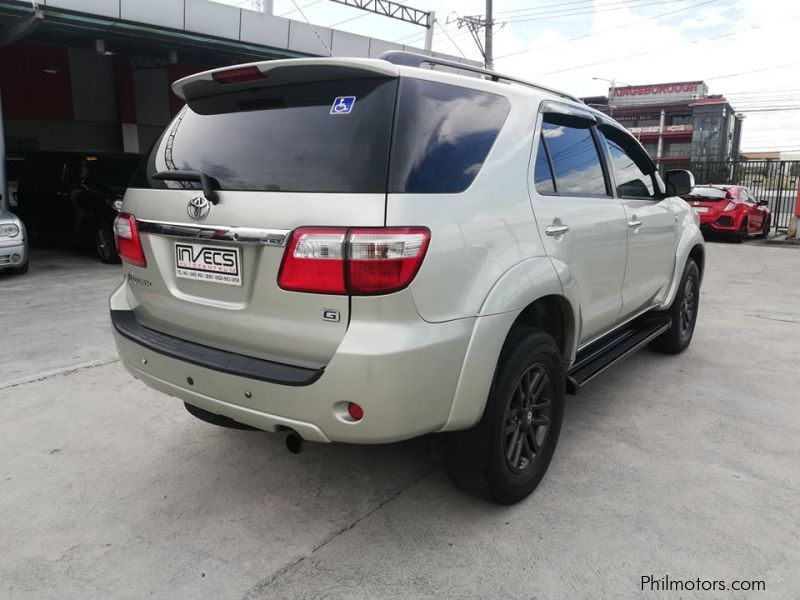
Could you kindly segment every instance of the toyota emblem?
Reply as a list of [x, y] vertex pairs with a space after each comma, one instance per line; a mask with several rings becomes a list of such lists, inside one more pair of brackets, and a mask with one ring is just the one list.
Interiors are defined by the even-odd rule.
[[190, 200], [187, 207], [187, 211], [190, 217], [196, 220], [202, 220], [209, 214], [211, 206], [208, 200], [202, 196], [197, 196]]

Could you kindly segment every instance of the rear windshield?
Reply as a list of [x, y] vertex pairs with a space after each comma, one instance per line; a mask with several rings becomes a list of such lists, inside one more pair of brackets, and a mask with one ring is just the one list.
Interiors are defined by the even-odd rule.
[[180, 113], [155, 145], [147, 164], [148, 187], [183, 187], [180, 182], [161, 182], [151, 178], [156, 172], [172, 170], [201, 171], [217, 179], [222, 190], [256, 190], [302, 192], [385, 192], [392, 118], [397, 80], [369, 78], [271, 87], [256, 91], [225, 95], [194, 102]]
[[485, 160], [509, 111], [506, 97], [456, 86], [403, 77], [398, 98], [398, 79], [366, 78], [279, 86], [196, 101], [185, 107], [157, 142], [133, 187], [186, 187], [193, 184], [152, 179], [156, 172], [174, 170], [201, 171], [215, 178], [222, 189], [296, 192], [401, 193], [458, 193], [470, 186]]
[[726, 189], [707, 186], [697, 186], [692, 189], [691, 193], [682, 198], [687, 199], [722, 200], [728, 198]]

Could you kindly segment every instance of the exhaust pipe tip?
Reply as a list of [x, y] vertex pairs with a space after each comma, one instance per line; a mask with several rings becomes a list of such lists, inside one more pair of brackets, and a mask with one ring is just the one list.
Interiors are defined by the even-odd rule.
[[289, 452], [296, 455], [300, 453], [303, 447], [303, 439], [296, 431], [292, 431], [288, 433], [285, 439], [286, 446]]

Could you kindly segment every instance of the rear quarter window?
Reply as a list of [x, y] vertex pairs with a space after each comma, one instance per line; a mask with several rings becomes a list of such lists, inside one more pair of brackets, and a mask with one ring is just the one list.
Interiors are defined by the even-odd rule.
[[509, 112], [510, 104], [504, 96], [463, 87], [411, 78], [402, 78], [400, 85], [397, 114], [391, 157], [389, 191], [397, 193], [459, 193], [467, 189], [474, 181], [497, 137]]

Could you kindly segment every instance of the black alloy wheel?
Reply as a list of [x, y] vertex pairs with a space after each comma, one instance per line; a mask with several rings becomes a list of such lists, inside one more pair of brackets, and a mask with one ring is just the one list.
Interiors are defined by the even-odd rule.
[[537, 458], [540, 454], [549, 433], [552, 414], [552, 389], [549, 376], [544, 365], [536, 364], [530, 366], [522, 375], [513, 391], [506, 411], [505, 426], [505, 455], [508, 466], [514, 473], [523, 473], [532, 469]]
[[681, 338], [684, 339], [691, 337], [695, 325], [697, 305], [697, 298], [696, 279], [693, 277], [687, 277], [684, 283], [684, 287], [679, 307], [679, 329]]

